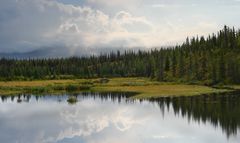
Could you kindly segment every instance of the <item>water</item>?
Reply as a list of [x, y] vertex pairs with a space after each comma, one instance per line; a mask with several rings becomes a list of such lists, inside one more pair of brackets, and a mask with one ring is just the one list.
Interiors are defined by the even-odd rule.
[[83, 94], [75, 95], [79, 101], [74, 104], [67, 103], [68, 95], [50, 96], [41, 96], [21, 95], [14, 97], [1, 97], [0, 106], [0, 142], [3, 143], [159, 143], [170, 143], [174, 142], [183, 143], [201, 143], [205, 142], [214, 143], [240, 143], [240, 96], [233, 94], [190, 97], [170, 98], [162, 98], [148, 101], [130, 100], [123, 93], [101, 94]]

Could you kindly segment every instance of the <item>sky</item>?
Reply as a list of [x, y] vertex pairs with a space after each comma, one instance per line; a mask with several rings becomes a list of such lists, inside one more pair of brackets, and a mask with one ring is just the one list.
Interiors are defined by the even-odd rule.
[[215, 33], [227, 25], [231, 27], [240, 28], [240, 0], [147, 0], [0, 0], [0, 53], [10, 54], [13, 53], [28, 53], [33, 56], [39, 54], [51, 56], [62, 56], [85, 55], [98, 54], [104, 52], [114, 51], [120, 49], [133, 49], [138, 48], [145, 49], [180, 44], [188, 37], [206, 35]]

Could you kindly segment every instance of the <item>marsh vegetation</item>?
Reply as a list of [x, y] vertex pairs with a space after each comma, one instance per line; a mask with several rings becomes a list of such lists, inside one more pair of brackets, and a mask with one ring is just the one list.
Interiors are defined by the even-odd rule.
[[0, 82], [0, 95], [12, 95], [22, 93], [33, 93], [37, 94], [48, 93], [53, 93], [82, 92], [86, 91], [99, 92], [129, 92], [136, 93], [135, 98], [148, 98], [166, 96], [189, 96], [205, 94], [212, 93], [216, 93], [233, 91], [229, 89], [221, 89], [213, 88], [201, 85], [192, 85], [182, 84], [170, 82], [160, 82], [151, 80], [147, 78], [112, 78], [107, 80], [109, 82], [99, 82], [103, 79], [87, 79], [65, 80], [54, 80], [32, 81], [16, 81]]

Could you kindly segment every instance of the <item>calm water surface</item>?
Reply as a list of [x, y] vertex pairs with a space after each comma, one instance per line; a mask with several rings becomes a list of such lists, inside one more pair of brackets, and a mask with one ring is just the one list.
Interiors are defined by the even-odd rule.
[[155, 100], [143, 101], [135, 100], [135, 101], [127, 99], [123, 94], [115, 93], [102, 95], [89, 93], [76, 95], [79, 101], [74, 104], [67, 103], [68, 95], [51, 96], [49, 95], [42, 96], [22, 95], [14, 97], [6, 97], [2, 96], [0, 102], [0, 143], [160, 143], [171, 143], [175, 142], [180, 143], [240, 143], [240, 94], [216, 95], [191, 97], [169, 98], [162, 98]]

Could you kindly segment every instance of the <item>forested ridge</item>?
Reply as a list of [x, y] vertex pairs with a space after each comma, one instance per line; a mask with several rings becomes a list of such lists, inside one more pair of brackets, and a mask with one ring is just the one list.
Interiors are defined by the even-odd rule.
[[209, 35], [208, 37], [199, 37], [187, 38], [185, 42], [181, 45], [166, 48], [156, 49], [149, 51], [125, 51], [124, 53], [116, 52], [112, 52], [108, 54], [102, 54], [98, 56], [62, 58], [42, 59], [18, 59], [2, 58], [0, 61], [0, 80], [22, 80], [45, 79], [70, 78], [83, 78], [106, 77], [149, 77], [161, 81], [172, 81], [194, 83], [200, 83], [210, 85], [222, 83], [227, 84], [233, 84], [240, 83], [240, 31], [226, 26], [216, 34]]

